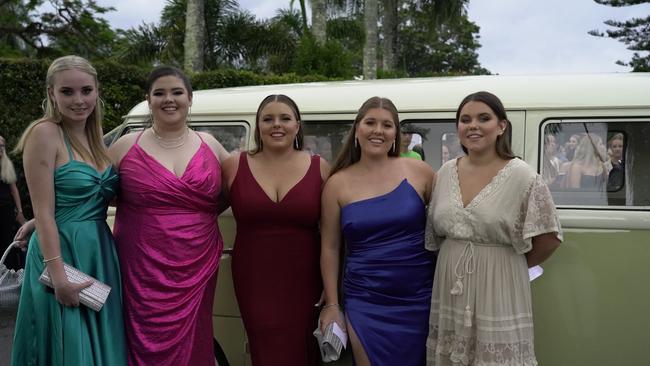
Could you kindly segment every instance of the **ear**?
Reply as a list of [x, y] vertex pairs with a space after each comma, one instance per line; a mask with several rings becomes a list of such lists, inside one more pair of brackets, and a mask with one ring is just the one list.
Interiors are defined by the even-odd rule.
[[146, 100], [150, 109], [151, 109], [151, 102], [149, 94], [146, 95]]
[[189, 107], [193, 106], [192, 105], [193, 98], [193, 94], [189, 94], [188, 97], [189, 103]]
[[507, 128], [508, 124], [506, 120], [501, 120], [499, 123], [499, 127], [501, 131], [500, 134], [506, 133], [505, 132]]
[[56, 100], [55, 100], [53, 91], [51, 87], [47, 87], [47, 93], [50, 100], [53, 104], [56, 104]]

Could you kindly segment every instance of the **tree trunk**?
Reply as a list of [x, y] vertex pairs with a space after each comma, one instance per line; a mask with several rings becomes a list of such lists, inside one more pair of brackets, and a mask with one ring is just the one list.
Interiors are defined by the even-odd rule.
[[383, 48], [382, 46], [383, 54], [383, 70], [387, 71], [391, 71], [395, 70], [396, 64], [396, 60], [395, 58], [398, 32], [398, 0], [383, 0]]
[[327, 13], [326, 0], [311, 0], [312, 27], [312, 33], [317, 43], [321, 45], [325, 44], [326, 40], [326, 31]]
[[376, 79], [377, 75], [377, 51], [378, 37], [377, 32], [378, 24], [378, 0], [365, 0], [364, 5], [364, 21], [366, 33], [366, 36], [363, 53], [363, 73], [364, 79]]
[[198, 72], [203, 71], [204, 63], [204, 50], [205, 28], [204, 0], [187, 0], [186, 21], [184, 48], [184, 67], [186, 72]]

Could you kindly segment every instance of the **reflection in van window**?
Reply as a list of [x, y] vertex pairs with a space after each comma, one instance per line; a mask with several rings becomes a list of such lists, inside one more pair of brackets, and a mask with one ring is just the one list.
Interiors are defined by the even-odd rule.
[[642, 158], [650, 153], [650, 122], [608, 121], [606, 122], [565, 122], [549, 123], [545, 125], [540, 155], [540, 173], [549, 186], [558, 205], [632, 206], [650, 206], [650, 189], [646, 188], [650, 183], [650, 160]]
[[333, 163], [333, 161], [342, 147], [344, 139], [350, 128], [352, 121], [348, 123], [342, 123], [339, 121], [307, 121], [303, 123], [304, 133], [304, 149], [312, 154], [319, 155], [328, 162]]

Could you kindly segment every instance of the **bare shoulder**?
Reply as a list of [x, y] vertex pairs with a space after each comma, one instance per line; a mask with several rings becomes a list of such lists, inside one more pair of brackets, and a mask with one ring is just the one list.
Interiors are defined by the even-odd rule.
[[241, 153], [240, 152], [236, 152], [231, 154], [221, 163], [222, 169], [226, 174], [235, 173], [237, 171], [239, 163]]
[[108, 152], [110, 158], [113, 164], [117, 167], [123, 158], [135, 143], [136, 143], [138, 135], [140, 134], [140, 131], [136, 132], [132, 132], [121, 137], [116, 141], [109, 147]]
[[435, 173], [432, 167], [425, 162], [417, 159], [407, 158], [401, 158], [402, 162], [406, 165], [409, 170], [420, 176], [425, 176], [431, 178], [435, 177]]
[[38, 147], [38, 151], [48, 154], [50, 154], [58, 149], [58, 145], [62, 143], [60, 127], [56, 123], [49, 121], [44, 121], [34, 126], [30, 133], [26, 142], [27, 146], [31, 145]]
[[225, 161], [230, 155], [225, 149], [222, 145], [214, 136], [209, 133], [200, 131], [196, 131], [196, 132], [208, 146], [213, 152], [218, 159], [222, 165]]
[[325, 181], [329, 178], [331, 167], [329, 163], [324, 158], [320, 157], [320, 171], [322, 180]]
[[346, 169], [334, 173], [336, 174], [329, 176], [325, 184], [324, 190], [335, 192], [340, 191], [340, 188], [344, 187], [346, 183], [348, 178], [348, 173]]

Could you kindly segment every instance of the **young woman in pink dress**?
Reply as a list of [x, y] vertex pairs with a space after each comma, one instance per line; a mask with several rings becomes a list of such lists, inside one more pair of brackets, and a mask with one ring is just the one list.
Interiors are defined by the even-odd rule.
[[183, 366], [215, 365], [211, 315], [219, 261], [222, 250], [222, 241], [217, 222], [217, 200], [221, 190], [221, 173], [220, 162], [228, 155], [220, 143], [207, 133], [195, 132], [188, 127], [188, 115], [192, 100], [192, 90], [188, 79], [180, 70], [169, 67], [159, 67], [152, 71], [147, 82], [147, 95], [152, 119], [150, 128], [124, 136], [111, 147], [109, 152], [120, 173], [121, 190], [118, 197], [114, 233], [121, 265], [124, 294], [124, 314], [128, 339], [129, 365]]

